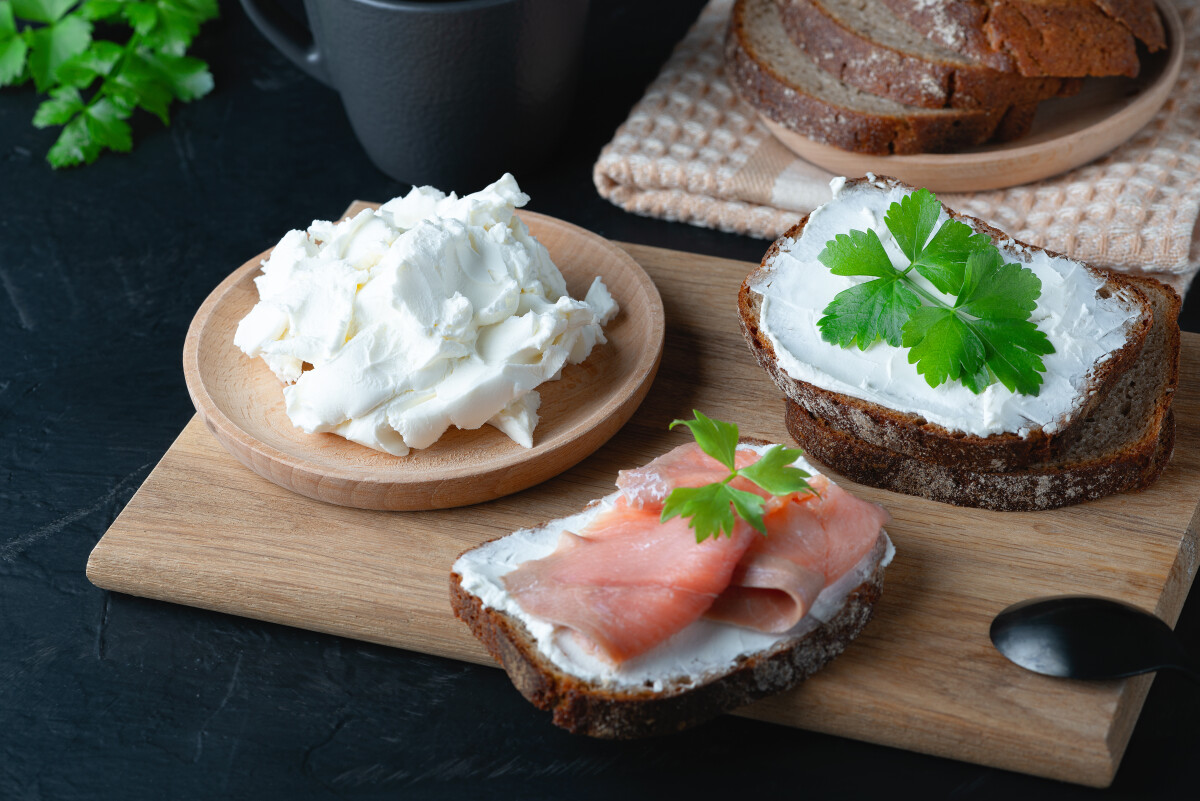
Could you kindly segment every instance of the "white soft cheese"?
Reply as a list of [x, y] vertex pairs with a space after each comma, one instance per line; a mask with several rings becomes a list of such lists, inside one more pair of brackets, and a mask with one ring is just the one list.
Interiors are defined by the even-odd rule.
[[[802, 635], [834, 616], [842, 607], [848, 594], [868, 577], [878, 563], [889, 564], [895, 549], [884, 533], [875, 549], [843, 576], [822, 591], [806, 616], [791, 631], [773, 634], [704, 619], [698, 620], [651, 650], [616, 667], [581, 648], [566, 629], [526, 613], [506, 590], [502, 578], [524, 562], [546, 557], [556, 549], [563, 531], [578, 532], [616, 501], [620, 492], [607, 496], [578, 514], [551, 522], [542, 528], [521, 530], [468, 552], [456, 561], [452, 570], [461, 576], [464, 589], [480, 598], [485, 606], [503, 612], [520, 621], [535, 640], [538, 649], [552, 664], [572, 676], [617, 687], [636, 687], [659, 691], [678, 682], [699, 683], [706, 677], [735, 668], [740, 656], [765, 650]], [[815, 475], [816, 471], [801, 458], [794, 464]], [[756, 447], [761, 454], [769, 446]]]
[[513, 212], [529, 200], [508, 173], [482, 191], [459, 198], [425, 186], [340, 223], [322, 221], [284, 235], [256, 279], [260, 300], [238, 327], [234, 341], [249, 357], [261, 356], [285, 385], [286, 411], [293, 424], [308, 433], [333, 432], [361, 444], [400, 456], [434, 443], [450, 425], [472, 430], [488, 422], [522, 445], [530, 448], [540, 399], [534, 387], [559, 377], [564, 364], [583, 362], [595, 345], [606, 342], [602, 329], [619, 311], [603, 282], [597, 277], [582, 301], [570, 298], [562, 275], [543, 246]]
[[[1096, 294], [1103, 284], [1076, 261], [1022, 248], [1016, 256], [1006, 253], [1006, 260], [1016, 260], [1032, 270], [1042, 282], [1042, 292], [1031, 318], [1048, 337], [1056, 352], [1043, 357], [1046, 370], [1039, 395], [1018, 395], [996, 382], [977, 396], [959, 382], [947, 382], [934, 389], [908, 360], [909, 350], [879, 342], [862, 351], [825, 343], [816, 324], [828, 303], [841, 291], [868, 279], [835, 275], [816, 258], [829, 240], [848, 231], [874, 229], [897, 267], [909, 265], [883, 221], [889, 206], [908, 193], [899, 187], [882, 193], [869, 186], [846, 186], [844, 178], [831, 181], [834, 200], [812, 212], [800, 238], [788, 241], [749, 289], [761, 295], [761, 329], [776, 352], [779, 366], [792, 377], [815, 386], [916, 415], [948, 429], [981, 436], [1014, 431], [1026, 437], [1034, 427], [1052, 433], [1082, 404], [1091, 372], [1125, 344], [1131, 324], [1140, 316], [1140, 304], [1123, 292], [1104, 299]], [[918, 277], [925, 289], [937, 293], [932, 285]], [[950, 218], [943, 209], [938, 225]]]

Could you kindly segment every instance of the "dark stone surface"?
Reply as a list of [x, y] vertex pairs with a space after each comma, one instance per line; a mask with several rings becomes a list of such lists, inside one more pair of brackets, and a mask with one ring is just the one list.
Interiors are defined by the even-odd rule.
[[[211, 62], [218, 89], [204, 101], [175, 109], [172, 127], [139, 123], [132, 155], [106, 155], [90, 167], [53, 173], [41, 159], [55, 134], [28, 125], [37, 101], [31, 90], [0, 91], [0, 522], [0, 799], [427, 798], [700, 797], [768, 792], [811, 797], [1090, 798], [1101, 793], [1029, 777], [731, 717], [670, 739], [632, 743], [595, 742], [563, 734], [518, 696], [496, 670], [100, 591], [83, 577], [88, 552], [192, 414], [179, 365], [182, 340], [193, 311], [221, 277], [293, 226], [338, 214], [352, 198], [386, 199], [406, 189], [375, 170], [355, 143], [336, 96], [299, 72], [260, 40], [236, 5], [225, 3], [223, 19], [206, 27], [196, 51]], [[594, 158], [692, 20], [701, 2], [654, 3], [594, 0], [583, 84], [566, 143], [538, 173], [519, 176], [535, 210], [551, 213], [613, 238], [756, 261], [764, 242], [627, 215], [596, 196], [589, 175]], [[1156, 681], [1110, 798], [1196, 797], [1192, 762], [1200, 749], [1200, 692], [1173, 675]], [[1193, 598], [1178, 626], [1194, 655], [1200, 648], [1200, 608]], [[1200, 313], [1194, 300], [1187, 306], [1185, 328], [1200, 331]]]

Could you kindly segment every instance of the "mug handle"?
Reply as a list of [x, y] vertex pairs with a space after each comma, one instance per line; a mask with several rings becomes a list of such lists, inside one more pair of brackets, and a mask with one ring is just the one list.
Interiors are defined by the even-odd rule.
[[291, 16], [274, 0], [240, 0], [242, 6], [253, 23], [259, 30], [278, 50], [309, 75], [327, 86], [333, 86], [322, 55], [317, 47], [310, 30]]

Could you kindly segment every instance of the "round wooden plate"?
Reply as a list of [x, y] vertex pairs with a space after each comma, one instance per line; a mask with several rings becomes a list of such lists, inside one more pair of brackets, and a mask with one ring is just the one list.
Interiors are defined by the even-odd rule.
[[1165, 103], [1179, 75], [1184, 55], [1184, 38], [1181, 18], [1172, 3], [1158, 0], [1169, 43], [1165, 50], [1143, 57], [1139, 78], [1088, 78], [1078, 96], [1046, 100], [1038, 108], [1030, 133], [1013, 142], [986, 144], [951, 154], [927, 154], [892, 156], [873, 156], [846, 151], [813, 141], [761, 115], [760, 119], [777, 139], [798, 156], [837, 175], [860, 176], [868, 172], [891, 177], [938, 192], [968, 192], [998, 189], [1037, 181], [1083, 165], [1124, 143], [1146, 124]]
[[195, 409], [224, 448], [246, 466], [280, 486], [321, 501], [366, 509], [423, 510], [475, 504], [519, 491], [561, 473], [596, 450], [629, 419], [646, 394], [659, 365], [664, 339], [664, 314], [661, 299], [651, 279], [626, 252], [596, 234], [548, 216], [523, 211], [520, 216], [548, 250], [562, 272], [572, 297], [582, 298], [596, 275], [602, 277], [621, 309], [605, 329], [608, 344], [597, 346], [582, 364], [566, 366], [561, 379], [539, 386], [542, 401], [532, 449], [525, 449], [491, 426], [469, 431], [451, 427], [435, 445], [401, 458], [361, 446], [332, 434], [303, 434], [286, 416], [281, 384], [260, 358], [250, 359], [232, 344], [236, 325], [259, 299], [253, 280], [269, 250], [245, 263], [210, 294], [193, 319], [184, 345], [184, 372]]

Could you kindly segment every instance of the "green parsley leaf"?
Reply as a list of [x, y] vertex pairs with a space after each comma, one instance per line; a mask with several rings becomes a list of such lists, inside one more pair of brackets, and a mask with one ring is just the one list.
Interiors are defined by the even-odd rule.
[[85, 107], [79, 92], [76, 88], [68, 86], [51, 91], [49, 99], [42, 102], [39, 106], [33, 119], [33, 125], [38, 128], [43, 128], [55, 125], [64, 125], [76, 115], [84, 111]]
[[25, 72], [28, 47], [25, 37], [18, 33], [12, 7], [9, 2], [0, 2], [0, 86], [6, 86], [20, 82]]
[[212, 90], [214, 83], [205, 63], [194, 58], [163, 53], [161, 54], [146, 54], [146, 61], [153, 66], [159, 76], [170, 88], [176, 98], [188, 102], [203, 96]]
[[48, 161], [55, 167], [67, 166], [94, 161], [100, 150], [100, 145], [93, 143], [87, 130], [85, 118], [81, 113], [65, 125], [58, 138], [47, 154]]
[[874, 277], [878, 279], [858, 284], [840, 294], [826, 307], [818, 324], [824, 340], [845, 348], [855, 343], [862, 351], [882, 338], [890, 344], [898, 346], [901, 340], [901, 327], [912, 309], [920, 305], [920, 300], [903, 282], [903, 274], [894, 267], [875, 231], [862, 232], [853, 230], [828, 242], [817, 258], [837, 275]]
[[80, 8], [80, 14], [86, 19], [93, 21], [105, 20], [110, 21], [114, 18], [122, 15], [122, 10], [125, 4], [124, 0], [86, 0]]
[[988, 346], [987, 365], [998, 380], [1011, 391], [1034, 396], [1039, 393], [1045, 366], [1040, 356], [1055, 352], [1047, 337], [1032, 321], [1015, 319], [977, 320], [972, 326]]
[[[1046, 369], [1040, 356], [1055, 352], [1047, 337], [1029, 319], [1041, 294], [1041, 282], [1031, 270], [1015, 263], [1007, 264], [990, 239], [958, 221], [948, 220], [934, 231], [942, 206], [928, 190], [920, 189], [891, 205], [885, 217], [886, 225], [911, 263], [903, 269], [893, 265], [874, 232], [853, 231], [830, 240], [818, 258], [836, 274], [875, 277], [839, 292], [826, 307], [818, 325], [824, 340], [842, 346], [868, 347], [881, 338], [893, 346], [909, 348], [908, 360], [932, 387], [950, 380], [959, 381], [977, 394], [997, 380], [1012, 392], [1037, 395]], [[914, 270], [930, 282], [942, 295], [934, 295], [909, 273]]]
[[941, 211], [941, 205], [927, 189], [919, 189], [911, 194], [904, 197], [897, 203], [893, 203], [885, 216], [885, 223], [903, 252], [912, 263], [918, 261], [933, 230]]
[[11, 0], [12, 7], [18, 17], [29, 20], [48, 24], [56, 22], [61, 19], [77, 0]]
[[125, 120], [128, 116], [128, 111], [123, 110], [104, 97], [88, 106], [65, 126], [58, 139], [48, 152], [48, 159], [53, 167], [71, 166], [82, 163], [92, 163], [104, 148], [125, 152], [132, 148], [131, 128]]
[[847, 234], [840, 234], [828, 242], [817, 258], [836, 275], [853, 276], [891, 277], [900, 275], [892, 264], [875, 231], [870, 229], [864, 233], [853, 229]]
[[797, 492], [812, 491], [805, 479], [809, 477], [808, 473], [791, 465], [804, 453], [801, 449], [787, 448], [781, 445], [774, 445], [763, 454], [759, 460], [739, 470], [737, 473], [773, 495], [781, 496]]
[[915, 364], [917, 372], [925, 377], [930, 386], [936, 387], [948, 380], [962, 380], [964, 376], [973, 376], [979, 372], [985, 362], [986, 348], [974, 332], [953, 309], [922, 306], [914, 311], [911, 318], [904, 326], [904, 346], [911, 349], [908, 356], [909, 362]]
[[714, 483], [699, 487], [676, 487], [668, 496], [664, 504], [660, 519], [663, 523], [677, 516], [681, 516], [689, 519], [688, 526], [695, 531], [697, 543], [724, 532], [727, 536], [732, 536], [735, 520], [727, 485], [723, 483]]
[[124, 2], [122, 6], [122, 14], [136, 33], [144, 37], [154, 29], [158, 22], [158, 9], [155, 3], [147, 2]]
[[1026, 320], [1035, 309], [1041, 293], [1041, 281], [1032, 271], [1014, 263], [1005, 264], [998, 250], [992, 249], [988, 251], [973, 253], [967, 263], [965, 282], [958, 300], [958, 308], [976, 317], [987, 319], [1013, 319]]
[[921, 305], [920, 299], [902, 279], [902, 275], [897, 272], [893, 277], [874, 280], [858, 284], [836, 295], [823, 311], [824, 316], [817, 323], [824, 340], [843, 347], [855, 344], [862, 351], [881, 339], [894, 346], [901, 346], [902, 328], [911, 313]]
[[728, 496], [728, 505], [732, 507], [738, 515], [760, 533], [766, 537], [767, 531], [763, 520], [764, 498], [754, 493], [734, 488], [727, 484], [723, 484], [724, 493]]
[[766, 451], [759, 460], [741, 469], [734, 469], [738, 434], [737, 425], [710, 419], [694, 410], [694, 421], [675, 420], [671, 425], [683, 424], [688, 426], [703, 451], [726, 466], [731, 471], [723, 480], [699, 487], [677, 487], [667, 496], [660, 518], [663, 523], [677, 516], [689, 518], [688, 526], [694, 530], [697, 543], [724, 533], [731, 537], [736, 523], [735, 514], [765, 536], [767, 532], [763, 518], [765, 499], [756, 493], [731, 487], [730, 482], [739, 477], [746, 478], [772, 495], [786, 495], [796, 492], [812, 491], [805, 480], [807, 473], [790, 465], [803, 453], [799, 450], [776, 445]]
[[961, 290], [965, 265], [972, 253], [995, 251], [986, 235], [976, 233], [967, 224], [950, 219], [941, 226], [927, 245], [914, 265], [917, 271], [934, 285], [941, 292], [956, 296]]
[[124, 54], [124, 49], [112, 42], [102, 41], [93, 41], [87, 49], [62, 63], [58, 68], [57, 77], [61, 84], [82, 89], [87, 88], [95, 78], [108, 75]]
[[718, 461], [732, 471], [735, 469], [735, 455], [739, 438], [738, 429], [735, 424], [714, 420], [693, 409], [694, 420], [675, 419], [668, 427], [671, 431], [678, 425], [684, 425], [688, 427], [696, 441], [704, 452]]
[[53, 24], [33, 30], [30, 40], [29, 68], [38, 91], [46, 92], [56, 84], [56, 73], [60, 65], [72, 57], [84, 51], [91, 41], [92, 24], [78, 16], [68, 16]]

